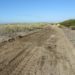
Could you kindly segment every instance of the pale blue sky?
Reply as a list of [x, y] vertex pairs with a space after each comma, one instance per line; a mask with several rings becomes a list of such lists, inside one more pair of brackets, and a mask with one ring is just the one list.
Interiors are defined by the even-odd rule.
[[0, 23], [6, 23], [11, 22], [9, 23], [16, 22], [55, 22], [62, 21], [67, 19], [71, 19], [73, 18], [74, 20], [75, 16], [75, 0], [0, 0]]

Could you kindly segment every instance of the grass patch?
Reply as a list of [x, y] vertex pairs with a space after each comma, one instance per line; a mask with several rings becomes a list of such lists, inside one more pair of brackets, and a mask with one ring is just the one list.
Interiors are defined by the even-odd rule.
[[32, 23], [34, 24], [30, 23], [32, 24], [10, 24], [0, 25], [0, 35], [10, 34], [20, 32], [32, 31], [37, 29], [41, 29], [48, 24], [42, 23]]

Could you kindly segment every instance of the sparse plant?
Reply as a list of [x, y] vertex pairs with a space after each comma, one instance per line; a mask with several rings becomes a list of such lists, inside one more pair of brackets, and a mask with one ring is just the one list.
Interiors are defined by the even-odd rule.
[[34, 23], [30, 24], [10, 24], [4, 25], [0, 25], [0, 34], [3, 35], [10, 34], [11, 36], [14, 32], [15, 35], [18, 31], [19, 32], [32, 31], [37, 29], [41, 29], [45, 26], [47, 25], [43, 23]]

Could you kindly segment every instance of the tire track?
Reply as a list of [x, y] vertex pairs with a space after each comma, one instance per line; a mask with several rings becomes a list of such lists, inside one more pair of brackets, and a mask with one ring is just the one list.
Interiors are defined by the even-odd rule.
[[26, 59], [25, 57], [24, 59], [18, 66], [11, 75], [20, 75], [21, 72], [30, 60], [35, 54], [37, 52], [37, 48], [34, 48], [32, 52], [28, 55], [27, 55]]
[[[20, 37], [16, 37], [14, 41], [7, 42], [3, 45], [2, 43], [1, 49], [0, 49], [1, 53], [0, 54], [0, 58], [4, 58], [0, 60], [0, 75], [20, 75], [22, 70], [25, 68], [28, 63], [30, 63], [30, 61], [34, 59], [36, 56], [37, 52], [40, 52], [39, 49], [40, 51], [39, 47], [40, 45], [40, 47], [43, 46], [46, 41], [49, 37], [50, 35], [49, 36], [50, 33], [48, 32], [52, 31], [48, 29], [44, 29], [37, 32], [33, 33], [32, 33], [29, 35], [27, 35], [21, 38]], [[47, 36], [45, 36], [46, 33]], [[3, 50], [2, 52], [1, 50]]]
[[[14, 69], [18, 66], [18, 64], [22, 62], [22, 60], [30, 53], [30, 49], [29, 51], [28, 48], [30, 48], [28, 45], [27, 48], [26, 48], [22, 50], [18, 55], [15, 56], [17, 57], [15, 57], [11, 60], [10, 61], [8, 64], [9, 65], [6, 65], [2, 71], [1, 70], [0, 75], [10, 75], [10, 74], [13, 70]], [[27, 53], [26, 50], [26, 49], [27, 49]], [[31, 47], [31, 48], [32, 48], [33, 47]]]

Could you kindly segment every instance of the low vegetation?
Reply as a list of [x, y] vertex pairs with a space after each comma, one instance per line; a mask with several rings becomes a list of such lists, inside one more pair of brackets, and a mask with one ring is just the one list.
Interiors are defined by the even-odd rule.
[[44, 27], [46, 24], [44, 23], [34, 23], [32, 24], [10, 24], [0, 25], [0, 35], [13, 34], [11, 33], [22, 32], [31, 31], [36, 29], [40, 29]]
[[69, 19], [71, 20], [67, 20], [60, 23], [62, 26], [69, 27], [75, 29], [75, 19]]

